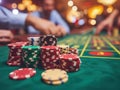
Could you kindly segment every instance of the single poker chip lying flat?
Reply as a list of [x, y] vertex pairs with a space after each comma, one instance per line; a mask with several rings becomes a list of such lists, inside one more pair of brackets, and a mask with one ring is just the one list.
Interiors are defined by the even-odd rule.
[[66, 77], [68, 77], [67, 72], [63, 70], [59, 69], [49, 69], [47, 70], [41, 74], [43, 80], [53, 81], [57, 81], [62, 79]]
[[32, 68], [21, 68], [19, 69], [14, 71], [9, 74], [9, 76], [11, 79], [18, 80], [26, 79], [31, 77], [35, 75], [36, 74], [36, 70], [35, 70]]

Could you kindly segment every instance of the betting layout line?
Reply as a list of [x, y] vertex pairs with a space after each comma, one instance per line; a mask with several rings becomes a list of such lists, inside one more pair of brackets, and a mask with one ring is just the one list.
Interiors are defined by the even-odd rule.
[[[117, 52], [113, 50], [99, 50], [101, 51], [93, 49], [92, 50], [90, 49], [86, 49], [86, 51], [92, 51], [103, 52]], [[82, 49], [79, 49], [79, 51], [82, 51]]]
[[91, 39], [91, 36], [88, 36], [88, 38], [87, 42], [86, 42], [84, 47], [81, 52], [80, 57], [82, 57], [89, 43]]
[[104, 37], [102, 37], [104, 41], [106, 41], [107, 44], [120, 55], [120, 51], [113, 45]]
[[120, 60], [120, 58], [112, 57], [102, 57], [90, 56], [82, 56], [79, 58], [94, 58], [107, 59], [113, 59]]

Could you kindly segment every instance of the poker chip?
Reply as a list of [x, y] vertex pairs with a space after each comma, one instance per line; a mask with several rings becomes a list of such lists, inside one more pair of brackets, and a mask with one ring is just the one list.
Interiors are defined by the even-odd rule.
[[52, 35], [43, 35], [41, 36], [40, 37], [40, 41], [39, 39], [40, 43], [40, 46], [50, 46], [48, 45], [56, 46], [57, 44], [57, 40], [56, 36]]
[[69, 53], [69, 45], [57, 45], [60, 49], [60, 54], [65, 54]]
[[14, 71], [9, 74], [9, 76], [11, 79], [18, 80], [27, 79], [35, 75], [36, 73], [36, 71], [34, 69], [30, 68], [21, 68], [19, 69]]
[[80, 67], [81, 61], [79, 57], [75, 54], [63, 54], [61, 55], [60, 56], [60, 63], [59, 61], [60, 64], [60, 68], [68, 72], [71, 72], [78, 71]]
[[47, 70], [41, 74], [42, 78], [45, 80], [50, 80], [54, 81], [59, 80], [63, 78], [67, 77], [67, 72], [63, 70], [59, 69], [49, 69]]
[[59, 69], [49, 69], [45, 71], [41, 74], [42, 78], [43, 81], [48, 84], [59, 85], [68, 81], [68, 76], [66, 71]]
[[43, 80], [45, 83], [53, 85], [59, 85], [67, 82], [68, 81], [68, 77], [65, 78], [57, 81], [47, 81]]
[[69, 50], [68, 54], [74, 54], [78, 55], [78, 49], [74, 48], [69, 48]]
[[[53, 35], [43, 35], [39, 37], [28, 37], [28, 42], [19, 42], [8, 44], [9, 50], [10, 48], [7, 64], [11, 66], [24, 66], [27, 68], [21, 68], [17, 70], [15, 70], [9, 74], [9, 76], [11, 79], [18, 80], [26, 79], [31, 77], [35, 75], [36, 73], [36, 71], [32, 68], [38, 68], [40, 65], [45, 71], [40, 75], [42, 76], [42, 80], [47, 84], [55, 85], [59, 85], [67, 82], [68, 81], [68, 77], [67, 72], [74, 72], [79, 70], [80, 69], [81, 61], [78, 55], [78, 50], [75, 48], [70, 48], [69, 45], [57, 45], [57, 38]], [[102, 54], [101, 52], [100, 54]]]
[[41, 52], [40, 59], [41, 57], [41, 62], [43, 69], [50, 69], [55, 68], [59, 68], [59, 64], [58, 66], [59, 62], [59, 59], [60, 51], [58, 47], [56, 46], [42, 46], [41, 48]]
[[37, 68], [40, 60], [40, 47], [38, 46], [33, 46], [29, 45], [31, 46], [26, 46], [22, 47], [22, 58], [23, 64], [27, 67]]
[[16, 43], [12, 43], [8, 44], [8, 47], [12, 49], [17, 48], [24, 46], [28, 44], [28, 42], [14, 42]]
[[40, 37], [29, 37], [27, 38], [29, 42], [29, 45], [32, 45], [39, 46], [40, 41], [39, 43], [39, 41]]
[[22, 62], [21, 57], [17, 56], [19, 57], [15, 56], [15, 58], [13, 55], [12, 58], [11, 56], [7, 62], [8, 65], [11, 66], [20, 66]]
[[21, 58], [22, 52], [22, 51], [21, 47], [26, 45], [29, 43], [25, 42], [15, 42], [17, 43], [12, 43], [8, 44], [8, 46], [10, 50], [7, 63], [9, 66], [20, 66], [22, 62], [22, 58], [21, 60], [22, 56]]

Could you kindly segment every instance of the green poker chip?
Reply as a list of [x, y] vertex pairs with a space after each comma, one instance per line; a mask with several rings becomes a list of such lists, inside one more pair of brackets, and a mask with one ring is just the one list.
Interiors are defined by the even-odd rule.
[[22, 51], [22, 57], [24, 65], [27, 67], [37, 68], [40, 60], [40, 46], [33, 46], [29, 45], [31, 46], [23, 46], [22, 49], [23, 53]]
[[23, 50], [27, 50], [32, 51], [40, 49], [40, 46], [34, 46], [28, 45], [30, 46], [23, 46], [22, 48]]

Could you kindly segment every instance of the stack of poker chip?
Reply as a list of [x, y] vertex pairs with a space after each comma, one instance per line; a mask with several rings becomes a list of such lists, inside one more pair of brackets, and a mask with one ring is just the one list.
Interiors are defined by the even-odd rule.
[[29, 42], [29, 45], [32, 45], [39, 46], [40, 41], [39, 43], [39, 41], [40, 37], [29, 37], [27, 38]]
[[80, 67], [81, 61], [79, 57], [75, 54], [64, 54], [60, 55], [60, 63], [61, 69], [66, 70], [64, 71], [71, 72], [78, 71]]
[[41, 74], [42, 78], [42, 79], [45, 83], [55, 85], [59, 85], [67, 82], [68, 80], [68, 76], [66, 71], [59, 69], [50, 69], [45, 71]]
[[58, 66], [59, 62], [59, 59], [60, 51], [58, 47], [56, 46], [42, 46], [41, 49], [41, 55], [40, 56], [43, 69], [47, 69], [58, 68], [59, 64]]
[[40, 43], [40, 46], [50, 46], [48, 45], [56, 46], [57, 44], [57, 40], [56, 36], [52, 35], [43, 35], [41, 36], [40, 37], [40, 41], [39, 39]]
[[23, 64], [27, 67], [37, 68], [40, 60], [39, 55], [40, 57], [40, 47], [38, 46], [25, 46], [23, 47], [22, 48], [22, 56]]
[[69, 48], [69, 50], [68, 54], [74, 54], [78, 55], [78, 49], [74, 48]]
[[69, 53], [69, 45], [57, 45], [60, 49], [60, 54], [65, 54]]
[[10, 50], [8, 59], [7, 64], [11, 66], [20, 66], [22, 63], [21, 57], [22, 51], [21, 47], [26, 45], [29, 43], [25, 42], [18, 42], [14, 43], [8, 44], [8, 46]]

